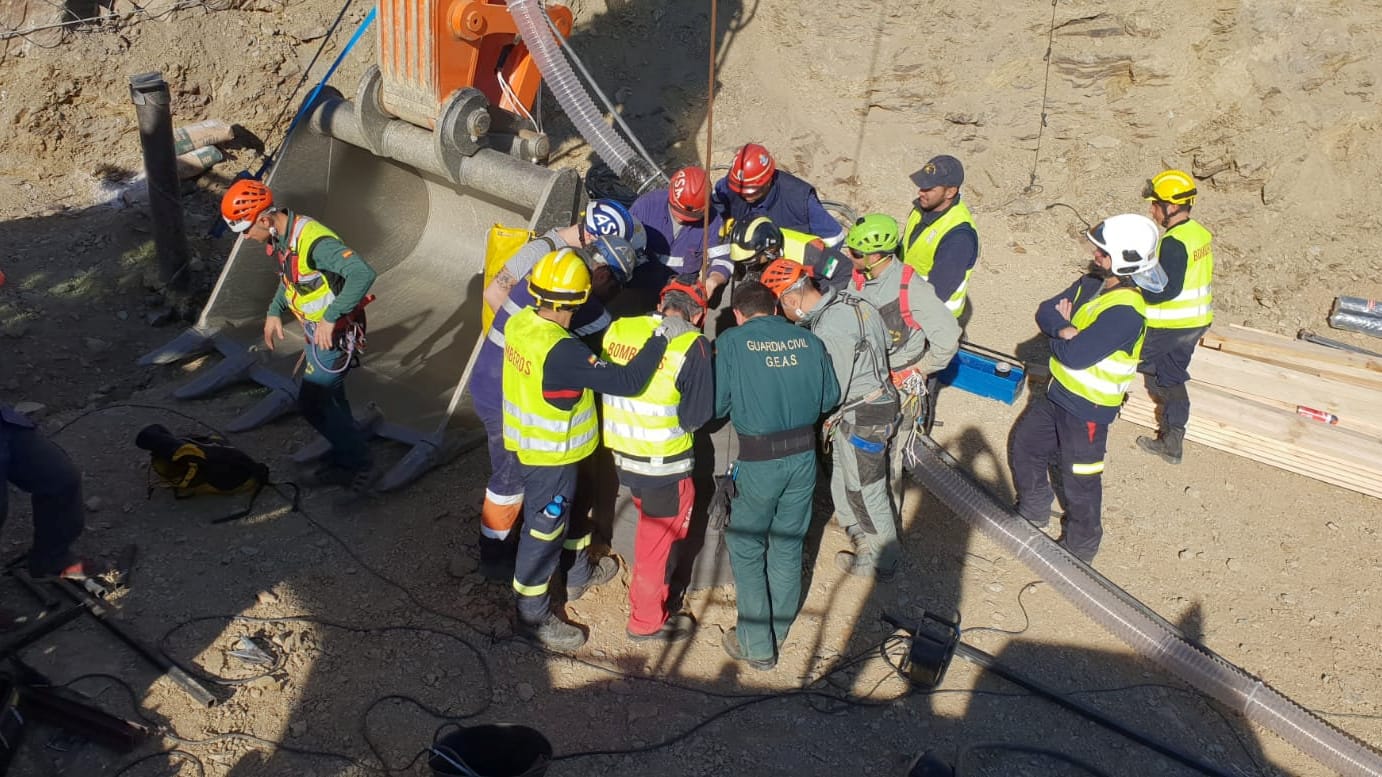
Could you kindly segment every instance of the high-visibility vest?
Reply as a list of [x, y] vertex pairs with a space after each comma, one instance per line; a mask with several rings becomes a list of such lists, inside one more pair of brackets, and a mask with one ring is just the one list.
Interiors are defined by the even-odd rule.
[[[904, 229], [904, 262], [912, 267], [928, 282], [934, 263], [936, 252], [941, 240], [949, 231], [962, 224], [967, 224], [978, 233], [972, 215], [965, 202], [961, 200], [948, 209], [940, 218], [925, 228], [921, 227], [922, 211], [915, 207], [909, 216]], [[960, 317], [965, 309], [967, 289], [974, 267], [970, 267], [956, 289], [944, 303], [956, 318]]]
[[1195, 220], [1187, 220], [1168, 229], [1162, 239], [1162, 244], [1173, 239], [1183, 243], [1187, 257], [1187, 265], [1182, 290], [1178, 296], [1165, 302], [1147, 306], [1147, 323], [1150, 328], [1183, 329], [1207, 326], [1213, 321], [1212, 302], [1212, 279], [1213, 273], [1212, 234]]
[[503, 435], [506, 449], [515, 452], [520, 463], [538, 466], [557, 466], [581, 461], [594, 451], [598, 442], [598, 427], [593, 392], [584, 388], [572, 410], [564, 410], [549, 403], [543, 395], [543, 372], [547, 355], [560, 342], [572, 335], [563, 327], [538, 315], [535, 308], [526, 308], [508, 320], [502, 382], [503, 394]]
[[[1120, 406], [1136, 375], [1146, 331], [1144, 326], [1130, 351], [1116, 351], [1090, 367], [1076, 370], [1068, 367], [1052, 356], [1049, 361], [1050, 374], [1066, 389], [1096, 405], [1110, 407]], [[1099, 295], [1078, 309], [1071, 321], [1072, 325], [1082, 330], [1093, 324], [1103, 312], [1116, 306], [1125, 305], [1132, 307], [1145, 318], [1146, 305], [1139, 291], [1125, 287], [1120, 287]]]
[[340, 240], [334, 232], [317, 221], [308, 217], [295, 214], [288, 249], [274, 251], [280, 263], [280, 276], [284, 285], [286, 301], [299, 317], [308, 321], [319, 322], [323, 320], [326, 310], [337, 298], [327, 275], [313, 268], [309, 261], [312, 248], [318, 240], [328, 237]]
[[[603, 442], [612, 451], [616, 464], [625, 471], [646, 475], [670, 475], [690, 472], [694, 463], [691, 457], [682, 456], [673, 461], [662, 461], [692, 449], [693, 435], [680, 426], [678, 412], [681, 395], [675, 384], [690, 349], [701, 336], [700, 332], [685, 332], [669, 343], [663, 360], [644, 391], [633, 397], [603, 396]], [[616, 319], [605, 333], [602, 356], [606, 361], [623, 366], [634, 358], [660, 323], [660, 316], [648, 315]]]

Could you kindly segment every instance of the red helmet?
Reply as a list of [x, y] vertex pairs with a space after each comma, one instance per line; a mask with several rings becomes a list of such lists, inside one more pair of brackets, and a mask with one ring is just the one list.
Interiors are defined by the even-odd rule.
[[242, 179], [234, 182], [225, 193], [221, 202], [221, 214], [232, 232], [241, 233], [247, 231], [256, 219], [267, 210], [273, 207], [273, 195], [270, 189], [261, 182], [251, 179]]
[[779, 258], [767, 265], [760, 278], [760, 283], [769, 289], [777, 298], [789, 290], [810, 274], [807, 268], [800, 263], [784, 258]]
[[754, 143], [748, 143], [738, 150], [732, 162], [728, 176], [728, 186], [734, 193], [743, 194], [746, 190], [757, 190], [766, 187], [771, 183], [776, 170], [775, 160], [764, 146]]
[[680, 292], [685, 294], [704, 311], [708, 306], [708, 296], [705, 286], [693, 275], [675, 277], [668, 281], [660, 293], [659, 304], [663, 302], [669, 292]]
[[703, 220], [708, 200], [708, 182], [705, 170], [697, 166], [688, 166], [679, 170], [671, 177], [668, 193], [668, 200], [670, 208], [679, 219], [690, 222]]

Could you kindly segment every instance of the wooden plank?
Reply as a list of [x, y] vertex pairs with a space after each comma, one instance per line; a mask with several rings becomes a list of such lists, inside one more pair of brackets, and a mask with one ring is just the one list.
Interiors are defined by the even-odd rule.
[[[1188, 440], [1343, 488], [1382, 499], [1382, 473], [1369, 469], [1362, 463], [1347, 463], [1299, 449], [1283, 441], [1232, 428], [1219, 421], [1193, 415], [1186, 431]], [[1123, 417], [1130, 422], [1150, 428], [1156, 427], [1154, 408], [1149, 397], [1144, 394], [1140, 397], [1130, 394], [1130, 403], [1124, 407]]]
[[[1254, 393], [1254, 389], [1239, 389], [1218, 385], [1213, 386], [1220, 391], [1233, 396], [1280, 410], [1296, 413], [1297, 404], [1289, 402], [1270, 399]], [[1352, 416], [1342, 416], [1338, 424], [1340, 428], [1348, 429], [1372, 436], [1382, 438], [1382, 426], [1374, 426], [1359, 418]]]
[[1236, 324], [1227, 327], [1213, 326], [1204, 336], [1205, 342], [1213, 347], [1221, 347], [1225, 342], [1275, 351], [1284, 355], [1294, 356], [1304, 362], [1346, 367], [1376, 373], [1382, 378], [1382, 359], [1332, 348], [1278, 334]]
[[1368, 370], [1321, 362], [1304, 360], [1293, 354], [1271, 347], [1233, 340], [1213, 338], [1206, 334], [1196, 352], [1214, 350], [1239, 355], [1306, 374], [1353, 384], [1374, 390], [1382, 390], [1382, 375]]
[[[1187, 439], [1203, 443], [1218, 442], [1235, 447], [1235, 452], [1250, 458], [1266, 461], [1281, 461], [1292, 462], [1309, 469], [1332, 473], [1339, 477], [1382, 484], [1382, 470], [1355, 462], [1350, 462], [1302, 450], [1283, 443], [1219, 424], [1211, 420], [1192, 420], [1187, 431]], [[1133, 411], [1125, 416], [1128, 421], [1150, 428], [1154, 425], [1150, 415], [1141, 415]]]
[[1215, 386], [1237, 394], [1255, 395], [1285, 405], [1293, 414], [1297, 405], [1329, 412], [1348, 422], [1347, 427], [1382, 436], [1382, 390], [1375, 391], [1358, 385], [1304, 373], [1233, 354], [1212, 350], [1197, 353], [1192, 361], [1193, 382]]
[[[1213, 446], [1255, 460], [1307, 473], [1319, 473], [1337, 482], [1382, 487], [1382, 470], [1305, 451], [1280, 442], [1232, 428], [1210, 420], [1192, 419], [1187, 430], [1187, 437], [1190, 441]], [[1154, 429], [1155, 424], [1149, 411], [1129, 409], [1122, 417], [1132, 423]]]

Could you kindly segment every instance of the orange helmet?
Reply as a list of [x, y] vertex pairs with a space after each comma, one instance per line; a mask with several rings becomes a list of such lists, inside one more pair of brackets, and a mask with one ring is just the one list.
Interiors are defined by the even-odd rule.
[[665, 300], [667, 294], [671, 292], [680, 292], [686, 294], [703, 312], [708, 306], [708, 296], [705, 286], [693, 275], [679, 276], [669, 280], [660, 293], [659, 304]]
[[728, 187], [735, 193], [742, 194], [747, 190], [751, 191], [761, 189], [770, 184], [776, 171], [775, 161], [765, 147], [756, 143], [748, 143], [738, 150], [732, 161], [728, 176]]
[[696, 166], [689, 166], [680, 169], [671, 177], [668, 192], [668, 199], [671, 210], [680, 219], [688, 221], [699, 221], [703, 219], [707, 205], [708, 183], [705, 170]]
[[759, 282], [773, 292], [774, 296], [780, 297], [795, 286], [804, 278], [809, 277], [810, 273], [803, 264], [784, 258], [779, 258], [768, 264], [762, 273]]
[[247, 231], [256, 219], [266, 211], [273, 207], [273, 195], [270, 189], [261, 182], [251, 179], [242, 179], [234, 182], [226, 192], [221, 201], [221, 215], [231, 230], [237, 234]]

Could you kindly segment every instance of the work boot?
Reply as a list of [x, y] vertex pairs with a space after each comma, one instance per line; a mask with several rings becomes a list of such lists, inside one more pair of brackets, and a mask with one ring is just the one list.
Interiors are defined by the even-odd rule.
[[1157, 455], [1167, 462], [1174, 465], [1181, 463], [1183, 455], [1183, 442], [1185, 429], [1169, 428], [1156, 437], [1142, 436], [1137, 437], [1136, 441], [1139, 447], [1146, 451]]
[[516, 558], [516, 546], [506, 539], [482, 536], [479, 545], [480, 556], [479, 569], [482, 576], [487, 580], [504, 583], [508, 583], [512, 581], [514, 574]]
[[521, 617], [516, 619], [514, 630], [515, 636], [554, 651], [565, 652], [577, 650], [584, 645], [587, 639], [586, 633], [578, 627], [562, 620], [550, 612], [545, 619], [538, 623], [525, 622]]
[[619, 563], [613, 556], [605, 556], [596, 561], [591, 563], [589, 577], [584, 584], [577, 586], [568, 585], [566, 590], [568, 603], [578, 600], [589, 590], [598, 587], [612, 580], [619, 573]]
[[838, 569], [852, 576], [865, 577], [875, 577], [881, 582], [890, 582], [896, 574], [896, 569], [885, 569], [877, 565], [877, 554], [854, 551], [839, 551], [835, 557], [835, 564]]
[[696, 624], [694, 619], [688, 614], [674, 614], [656, 631], [650, 634], [637, 634], [626, 629], [626, 634], [629, 640], [636, 642], [658, 641], [668, 643], [680, 642], [692, 636]]
[[737, 628], [732, 628], [723, 635], [722, 646], [725, 651], [732, 659], [745, 662], [751, 667], [760, 671], [769, 671], [775, 668], [777, 661], [776, 657], [764, 659], [751, 659], [747, 657], [737, 638]]

